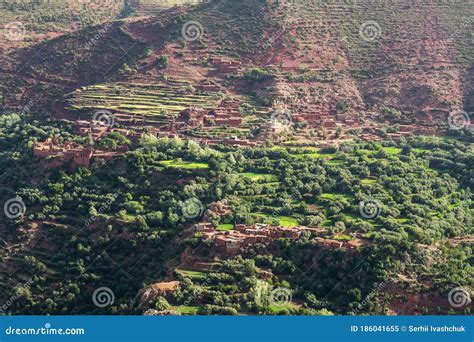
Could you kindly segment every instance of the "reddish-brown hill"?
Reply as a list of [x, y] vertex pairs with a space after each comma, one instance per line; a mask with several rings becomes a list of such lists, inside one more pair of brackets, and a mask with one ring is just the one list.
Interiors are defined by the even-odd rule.
[[[383, 113], [386, 119], [402, 123], [445, 124], [447, 113], [456, 109], [472, 110], [473, 96], [473, 5], [468, 3], [434, 4], [397, 2], [357, 4], [322, 4], [313, 2], [275, 1], [237, 1], [221, 0], [194, 6], [177, 7], [159, 12], [156, 16], [134, 17], [68, 34], [29, 48], [10, 53], [0, 64], [3, 97], [6, 107], [15, 106], [28, 100], [39, 103], [46, 109], [76, 88], [97, 84], [129, 83], [154, 84], [161, 80], [185, 81], [192, 87], [210, 84], [227, 96], [254, 96], [264, 104], [283, 105], [289, 108], [295, 117], [315, 127], [325, 126], [331, 119], [355, 127]], [[199, 40], [183, 39], [182, 27], [190, 21], [199, 23]], [[257, 78], [252, 78], [251, 70], [256, 68]], [[99, 101], [98, 107], [108, 107]]]

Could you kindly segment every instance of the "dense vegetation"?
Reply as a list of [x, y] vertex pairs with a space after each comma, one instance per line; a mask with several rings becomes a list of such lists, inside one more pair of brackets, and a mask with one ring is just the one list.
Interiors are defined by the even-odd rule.
[[[25, 38], [15, 42], [3, 39], [0, 49], [7, 48], [0, 65], [0, 275], [0, 314], [284, 314], [307, 315], [403, 313], [404, 304], [413, 305], [415, 314], [470, 313], [470, 306], [454, 310], [446, 300], [453, 287], [473, 288], [473, 138], [469, 128], [447, 130], [449, 110], [464, 109], [473, 118], [472, 5], [468, 3], [429, 3], [235, 0], [205, 1], [182, 0], [60, 1], [5, 1], [0, 4], [0, 23], [22, 22]], [[160, 139], [148, 134], [137, 140], [112, 131], [99, 141], [72, 134], [71, 120], [87, 119], [99, 108], [116, 114], [116, 125], [139, 133], [152, 126], [164, 132], [189, 108], [215, 110], [223, 99], [241, 102], [236, 109], [218, 108], [242, 119], [241, 124], [177, 126], [179, 133], [193, 138], [221, 139], [231, 137], [265, 139], [265, 127], [275, 108], [288, 105], [295, 123], [292, 129], [270, 138], [281, 141], [278, 145], [268, 142], [249, 149], [222, 146], [205, 147], [192, 140]], [[214, 243], [192, 228], [206, 218], [222, 233], [234, 230], [236, 224], [266, 223], [295, 229], [301, 225], [320, 229], [304, 232], [299, 239], [276, 239], [269, 244], [255, 243], [233, 256], [219, 254]], [[32, 155], [33, 144], [53, 137], [60, 145], [69, 142], [119, 154], [110, 160], [95, 158], [89, 169]], [[142, 293], [149, 285], [179, 279], [180, 288], [144, 303]], [[94, 291], [107, 286], [116, 299], [102, 308], [93, 302]], [[183, 26], [196, 20], [202, 28], [200, 39], [190, 42], [183, 36]], [[11, 219], [3, 207], [12, 199], [25, 204], [25, 214]], [[436, 128], [443, 137], [404, 136], [413, 129]], [[378, 214], [368, 218], [361, 213], [360, 203], [376, 203]], [[375, 39], [364, 39], [363, 25], [375, 21]], [[337, 243], [357, 242], [350, 247], [325, 247], [318, 238]], [[282, 305], [271, 298], [275, 289], [288, 298]], [[184, 262], [186, 257], [197, 258], [202, 268]], [[219, 58], [232, 63], [233, 71], [227, 73]], [[316, 147], [317, 142], [338, 141], [336, 146]], [[212, 209], [221, 205], [231, 209], [220, 215]], [[362, 142], [366, 140], [380, 135], [384, 141]], [[172, 6], [199, 1], [197, 6]], [[203, 90], [207, 82], [218, 90]], [[406, 138], [389, 140], [398, 133]]]
[[[436, 292], [442, 297], [453, 287], [473, 284], [472, 244], [462, 243], [449, 247], [446, 240], [473, 234], [472, 199], [474, 155], [469, 145], [453, 139], [435, 138], [411, 138], [407, 140], [363, 143], [355, 142], [325, 149], [266, 146], [252, 149], [236, 149], [227, 147], [203, 148], [194, 142], [145, 136], [124, 155], [108, 162], [96, 160], [91, 169], [73, 168], [66, 164], [50, 169], [46, 167], [49, 161], [32, 158], [32, 143], [51, 137], [88, 144], [89, 140], [72, 135], [67, 124], [55, 122], [41, 124], [18, 115], [7, 115], [0, 119], [0, 169], [1, 203], [18, 196], [26, 205], [26, 215], [16, 220], [1, 218], [0, 229], [2, 238], [1, 301], [16, 298], [8, 308], [7, 313], [143, 313], [136, 305], [136, 294], [146, 285], [172, 277], [183, 280], [181, 288], [168, 302], [162, 297], [153, 305], [160, 309], [172, 307], [183, 314], [289, 313], [306, 314], [348, 313], [373, 290], [374, 282], [395, 283], [412, 291]], [[187, 229], [201, 217], [188, 218], [183, 213], [183, 203], [190, 199], [198, 199], [206, 209], [210, 203], [226, 199], [233, 211], [226, 217], [213, 216], [215, 225], [231, 225], [235, 223], [267, 222], [291, 226], [298, 224], [327, 227], [327, 237], [346, 239], [355, 234], [362, 234], [370, 243], [350, 251], [321, 249], [308, 235], [295, 242], [283, 239], [269, 249], [257, 244], [238, 258], [219, 263], [213, 272], [188, 272], [177, 269], [181, 252], [186, 248], [196, 248], [196, 254], [205, 259], [211, 247], [202, 242], [200, 236], [186, 236]], [[293, 301], [284, 307], [275, 307], [260, 298], [271, 286], [290, 288], [293, 294]], [[114, 289], [115, 301], [111, 307], [97, 308], [91, 301], [92, 292], [101, 285]], [[366, 219], [359, 214], [358, 204], [370, 198], [380, 202], [381, 212], [377, 218]], [[386, 309], [377, 298], [372, 298], [362, 312], [383, 313]], [[108, 137], [110, 144], [128, 142], [116, 134]], [[408, 284], [399, 278], [411, 278], [416, 273], [416, 282]]]

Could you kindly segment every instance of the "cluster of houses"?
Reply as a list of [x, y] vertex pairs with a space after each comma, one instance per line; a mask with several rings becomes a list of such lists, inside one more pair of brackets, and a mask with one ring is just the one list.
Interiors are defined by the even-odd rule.
[[258, 145], [261, 141], [252, 140], [245, 138], [241, 138], [236, 136], [232, 136], [221, 138], [209, 138], [189, 136], [183, 134], [176, 131], [169, 131], [171, 132], [162, 131], [151, 132], [160, 138], [170, 138], [168, 139], [180, 138], [194, 141], [202, 145], [207, 146], [215, 146], [220, 145], [242, 147], [250, 147]]
[[117, 128], [104, 124], [100, 122], [94, 122], [83, 120], [79, 120], [74, 122], [73, 129], [73, 133], [82, 136], [91, 136], [94, 140], [98, 140], [104, 137], [111, 132], [117, 132], [130, 139], [136, 141], [140, 138], [142, 134], [138, 132], [133, 131], [129, 129]]
[[423, 126], [411, 124], [402, 124], [398, 125], [398, 132], [390, 133], [386, 133], [388, 137], [395, 139], [398, 139], [402, 137], [414, 134], [427, 135], [434, 135], [438, 132], [437, 131], [436, 127], [430, 126]]
[[[321, 227], [317, 228], [313, 228], [302, 226], [291, 227], [273, 226], [266, 224], [257, 223], [252, 225], [236, 224], [234, 230], [222, 231], [217, 231], [212, 223], [205, 222], [194, 225], [195, 232], [199, 232], [205, 240], [211, 240], [216, 248], [216, 252], [222, 256], [229, 257], [234, 256], [244, 251], [247, 247], [257, 243], [268, 245], [278, 239], [285, 238], [296, 240], [300, 238], [304, 232], [314, 235], [321, 235], [327, 233], [327, 229]], [[314, 240], [321, 247], [327, 249], [337, 249], [342, 248], [349, 249], [353, 249], [365, 243], [362, 239], [355, 238], [349, 241], [343, 241], [315, 236]]]
[[110, 131], [110, 127], [106, 125], [102, 125], [101, 123], [97, 122], [98, 123], [93, 123], [89, 121], [83, 120], [79, 120], [74, 122], [73, 133], [83, 136], [91, 135], [95, 141], [103, 137]]
[[[54, 167], [66, 162], [71, 161], [73, 167], [81, 166], [88, 168], [90, 167], [91, 161], [93, 157], [109, 160], [116, 156], [123, 154], [128, 150], [128, 146], [120, 146], [114, 151], [104, 151], [96, 150], [91, 147], [85, 147], [73, 142], [61, 143], [57, 138], [48, 138], [46, 141], [33, 144], [33, 156], [41, 158], [46, 158], [51, 157], [52, 159], [49, 164], [49, 167]], [[101, 125], [94, 125], [87, 121], [76, 121], [74, 128], [74, 132], [82, 136], [91, 135], [95, 141], [99, 139], [109, 132], [111, 128]]]
[[226, 59], [221, 57], [210, 57], [210, 62], [218, 69], [219, 73], [227, 74], [230, 73], [234, 73], [240, 71], [242, 63], [238, 61]]
[[59, 164], [63, 162], [70, 161], [76, 166], [89, 167], [91, 159], [94, 153], [93, 149], [86, 147], [79, 146], [78, 144], [73, 143], [61, 144], [55, 139], [48, 138], [45, 142], [41, 143], [36, 143], [33, 147], [33, 152], [34, 156], [42, 158], [52, 157], [52, 156], [56, 157], [55, 163]]
[[180, 118], [187, 126], [195, 127], [200, 126], [225, 126], [238, 127], [241, 125], [242, 121], [239, 111], [240, 101], [230, 99], [226, 99], [221, 102], [217, 108], [210, 110], [206, 110], [193, 107], [186, 109], [182, 114]]
[[344, 124], [344, 127], [355, 128], [359, 126], [358, 114], [354, 113], [347, 113], [334, 114], [324, 110], [308, 107], [298, 110], [298, 113], [294, 117], [295, 122], [305, 122], [309, 125], [313, 127], [323, 127], [330, 130], [336, 128], [337, 123]]

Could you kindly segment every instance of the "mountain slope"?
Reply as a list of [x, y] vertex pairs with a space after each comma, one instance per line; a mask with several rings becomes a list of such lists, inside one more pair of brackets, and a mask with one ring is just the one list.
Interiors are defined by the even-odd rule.
[[[24, 81], [27, 77], [53, 81], [68, 81], [69, 88], [51, 90], [51, 97], [58, 101], [64, 101], [63, 95], [78, 86], [125, 81], [153, 84], [158, 79], [174, 79], [188, 82], [195, 87], [201, 83], [215, 83], [226, 96], [254, 96], [264, 104], [282, 104], [290, 109], [296, 121], [301, 121], [316, 129], [322, 126], [333, 128], [332, 120], [349, 127], [365, 126], [381, 115], [392, 123], [446, 124], [447, 114], [453, 110], [472, 108], [472, 63], [473, 49], [472, 22], [473, 6], [467, 3], [406, 5], [402, 3], [337, 5], [296, 4], [268, 1], [236, 1], [221, 0], [194, 6], [183, 6], [161, 11], [153, 16], [126, 19], [84, 30], [46, 42], [32, 57], [32, 50], [20, 50], [10, 55], [9, 62], [2, 62], [5, 103], [13, 106], [21, 95], [34, 98], [38, 84], [15, 85], [19, 78], [12, 79], [12, 73]], [[182, 27], [189, 22], [198, 22], [199, 38], [188, 42], [182, 34]], [[238, 63], [230, 72], [214, 61], [216, 57]], [[257, 80], [248, 77], [248, 72], [257, 67], [267, 76]], [[159, 60], [166, 60], [166, 65], [160, 65]]]

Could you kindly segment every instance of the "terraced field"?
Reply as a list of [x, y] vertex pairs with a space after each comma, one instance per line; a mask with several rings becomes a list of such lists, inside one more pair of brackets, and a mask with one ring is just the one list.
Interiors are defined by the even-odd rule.
[[102, 84], [85, 87], [78, 89], [69, 95], [67, 100], [70, 110], [77, 111], [88, 111], [101, 109], [113, 111], [120, 118], [126, 119], [130, 116], [146, 117], [147, 123], [165, 123], [169, 120], [178, 116], [180, 112], [189, 107], [196, 107], [206, 109], [210, 109], [216, 107], [220, 98], [218, 94], [198, 93], [189, 89], [190, 84], [183, 81], [169, 81], [166, 83], [144, 84], [134, 83], [126, 83]]
[[241, 137], [243, 136], [247, 137], [250, 133], [250, 129], [244, 127], [240, 128], [234, 128], [226, 126], [221, 126], [217, 127], [213, 126], [212, 127], [196, 128], [189, 132], [193, 136], [201, 138], [205, 138], [214, 139], [227, 137], [232, 136], [237, 136]]

